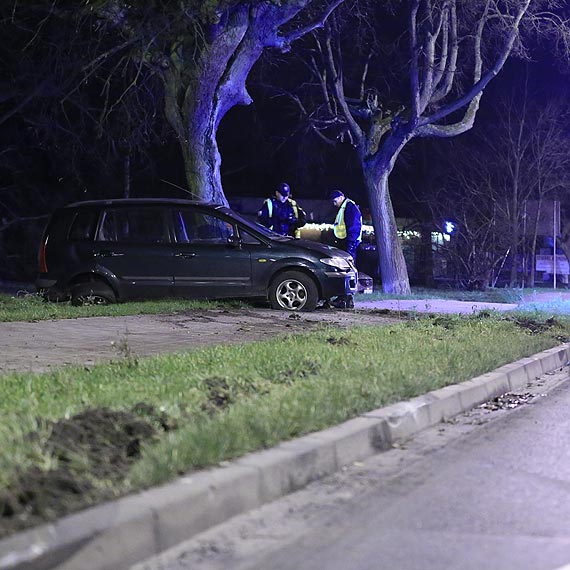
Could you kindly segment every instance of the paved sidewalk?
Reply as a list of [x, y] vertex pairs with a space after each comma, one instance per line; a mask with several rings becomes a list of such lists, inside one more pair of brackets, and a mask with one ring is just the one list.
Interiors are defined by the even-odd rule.
[[473, 302], [469, 301], [460, 301], [444, 299], [425, 299], [421, 300], [395, 300], [373, 301], [361, 301], [355, 304], [358, 309], [384, 309], [397, 312], [400, 311], [412, 311], [428, 313], [454, 313], [469, 314], [478, 312], [482, 310], [506, 311], [515, 309], [518, 305], [507, 303]]
[[[281, 334], [304, 332], [324, 324], [341, 328], [358, 325], [391, 325], [399, 319], [398, 312], [471, 313], [486, 309], [503, 311], [515, 308], [515, 304], [479, 303], [434, 299], [396, 301], [358, 301], [355, 310], [319, 310], [309, 313], [293, 313], [262, 308], [195, 310], [173, 315], [142, 315], [119, 317], [98, 317], [31, 322], [16, 322], [0, 323], [0, 374], [11, 372], [44, 372], [59, 366], [74, 364], [87, 366], [122, 358], [128, 354], [139, 357], [155, 355], [160, 353], [190, 350], [207, 345], [250, 342]], [[386, 309], [388, 314], [379, 314]]]
[[95, 364], [123, 358], [127, 355], [141, 357], [167, 352], [186, 351], [213, 344], [234, 344], [266, 339], [281, 334], [289, 334], [309, 331], [320, 325], [328, 325], [341, 328], [357, 325], [381, 325], [392, 324], [398, 321], [397, 316], [379, 314], [372, 311], [317, 310], [311, 313], [293, 313], [262, 308], [194, 310], [172, 315], [142, 315], [118, 317], [98, 317], [27, 322], [12, 322], [0, 323], [0, 374], [11, 372], [44, 372], [60, 366], [73, 365], [91, 366]]

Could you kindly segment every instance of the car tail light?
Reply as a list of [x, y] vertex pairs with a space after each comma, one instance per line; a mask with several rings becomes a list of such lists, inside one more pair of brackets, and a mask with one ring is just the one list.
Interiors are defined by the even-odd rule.
[[46, 249], [48, 240], [47, 236], [41, 245], [38, 258], [39, 272], [42, 273], [47, 273], [48, 271], [47, 267], [46, 254]]

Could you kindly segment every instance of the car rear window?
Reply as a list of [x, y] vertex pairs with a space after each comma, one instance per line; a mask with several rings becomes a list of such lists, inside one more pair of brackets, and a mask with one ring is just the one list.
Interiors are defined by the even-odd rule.
[[45, 233], [45, 237], [48, 238], [50, 243], [60, 243], [66, 240], [70, 229], [70, 222], [73, 216], [73, 212], [66, 209], [61, 209], [56, 211], [52, 214]]
[[96, 229], [99, 215], [99, 212], [94, 210], [80, 210], [75, 216], [69, 234], [69, 239], [73, 241], [90, 241], [94, 239]]

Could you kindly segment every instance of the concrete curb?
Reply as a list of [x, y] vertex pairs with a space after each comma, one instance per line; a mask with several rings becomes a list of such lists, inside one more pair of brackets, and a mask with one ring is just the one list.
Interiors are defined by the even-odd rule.
[[282, 443], [272, 449], [249, 454], [233, 462], [228, 466], [190, 474], [171, 483], [92, 508], [0, 541], [0, 570], [120, 570], [157, 554], [195, 535], [236, 515], [258, 507], [298, 489], [319, 478], [337, 471], [343, 466], [390, 448], [392, 444], [499, 395], [522, 388], [529, 381], [560, 368], [570, 361], [570, 344], [565, 344], [523, 359], [462, 383], [445, 387], [412, 399], [373, 411], [334, 427], [294, 440]]

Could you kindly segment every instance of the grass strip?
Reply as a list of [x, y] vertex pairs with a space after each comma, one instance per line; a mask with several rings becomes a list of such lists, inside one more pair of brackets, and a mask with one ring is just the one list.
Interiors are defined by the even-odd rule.
[[185, 311], [201, 309], [202, 310], [245, 306], [241, 301], [220, 301], [169, 299], [123, 303], [101, 306], [91, 305], [75, 307], [69, 302], [47, 302], [39, 294], [28, 293], [18, 296], [0, 294], [0, 322], [31, 321], [36, 321], [56, 319], [70, 319], [84, 317], [109, 316], [127, 316], [143, 314], [173, 314]]
[[268, 392], [238, 399], [225, 410], [200, 422], [190, 422], [157, 445], [147, 449], [131, 474], [131, 483], [135, 488], [165, 481], [184, 471], [218, 463], [251, 451], [272, 446], [279, 442], [331, 426], [365, 412], [451, 384], [455, 384], [560, 343], [568, 333], [568, 324], [531, 330], [527, 328], [528, 320], [489, 318], [434, 317], [420, 319], [412, 323], [381, 328], [365, 327], [342, 332], [329, 330], [253, 346], [246, 352], [255, 369], [244, 375], [238, 370], [232, 380], [237, 384], [249, 380]]
[[[332, 425], [361, 413], [447, 385], [459, 382], [558, 344], [567, 337], [570, 328], [566, 320], [529, 328], [524, 320], [491, 315], [465, 317], [455, 316], [424, 317], [400, 325], [343, 330], [324, 328], [316, 332], [242, 345], [210, 347], [182, 354], [172, 354], [138, 360], [130, 358], [110, 364], [87, 368], [69, 367], [45, 374], [11, 374], [0, 378], [0, 489], [25, 467], [35, 466], [48, 471], [58, 461], [41, 446], [50, 434], [45, 422], [62, 420], [89, 408], [129, 409], [143, 403], [167, 415], [178, 427], [161, 438], [159, 443], [145, 448], [125, 484], [124, 491], [143, 487], [167, 480], [181, 472], [205, 466], [294, 437]], [[27, 434], [32, 432], [37, 434], [32, 442]]]
[[[194, 309], [211, 309], [249, 306], [246, 301], [234, 300], [215, 301], [199, 300], [165, 299], [149, 301], [135, 301], [104, 306], [89, 306], [75, 307], [69, 302], [47, 302], [38, 294], [24, 292], [16, 296], [0, 294], [0, 322], [33, 321], [99, 316], [126, 316], [142, 314], [171, 314]], [[356, 301], [370, 301], [390, 299], [428, 299], [433, 298], [480, 302], [498, 302], [521, 303], [524, 295], [529, 299], [536, 290], [510, 289], [491, 289], [486, 292], [420, 288], [412, 288], [412, 294], [404, 296], [387, 295], [381, 292], [356, 295]], [[570, 302], [566, 301], [567, 308], [562, 312], [569, 313]], [[534, 303], [532, 307], [540, 310], [542, 305]], [[549, 304], [566, 304], [561, 301]]]

